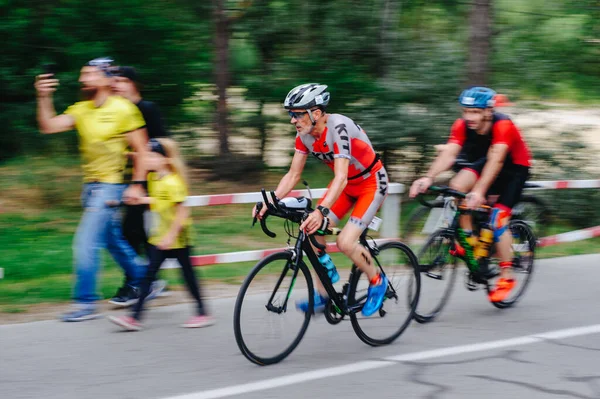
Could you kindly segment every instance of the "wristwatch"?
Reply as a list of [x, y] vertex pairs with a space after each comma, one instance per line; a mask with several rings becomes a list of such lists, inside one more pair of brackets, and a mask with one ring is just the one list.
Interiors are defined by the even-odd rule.
[[330, 211], [330, 209], [325, 207], [321, 205], [319, 205], [318, 207], [317, 205], [317, 210], [319, 210], [324, 217], [327, 217], [329, 215]]

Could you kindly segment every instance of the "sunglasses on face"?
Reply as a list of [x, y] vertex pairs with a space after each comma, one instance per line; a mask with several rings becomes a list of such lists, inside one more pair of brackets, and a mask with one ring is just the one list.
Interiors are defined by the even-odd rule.
[[295, 119], [299, 120], [305, 116], [308, 112], [298, 112], [288, 111], [288, 113], [291, 118], [295, 118]]

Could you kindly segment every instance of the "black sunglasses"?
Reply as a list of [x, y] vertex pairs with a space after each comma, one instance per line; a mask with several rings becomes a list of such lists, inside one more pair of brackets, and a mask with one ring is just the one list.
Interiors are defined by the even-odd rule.
[[288, 111], [289, 116], [298, 120], [304, 117], [308, 112], [298, 112]]

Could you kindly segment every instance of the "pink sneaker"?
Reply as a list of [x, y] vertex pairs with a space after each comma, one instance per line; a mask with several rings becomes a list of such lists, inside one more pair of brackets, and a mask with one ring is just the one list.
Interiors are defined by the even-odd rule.
[[186, 323], [182, 324], [181, 326], [185, 328], [200, 328], [209, 326], [215, 324], [215, 320], [210, 316], [192, 316], [194, 317], [189, 318]]
[[108, 316], [108, 320], [117, 325], [121, 327], [127, 331], [139, 331], [143, 328], [140, 322], [132, 317], [124, 315], [122, 316]]

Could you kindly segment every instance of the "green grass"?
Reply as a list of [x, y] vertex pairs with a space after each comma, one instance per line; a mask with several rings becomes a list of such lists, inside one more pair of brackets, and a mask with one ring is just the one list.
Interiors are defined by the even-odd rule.
[[539, 258], [541, 259], [557, 257], [595, 253], [600, 253], [600, 237], [596, 237], [596, 238], [568, 243], [561, 244], [543, 248], [539, 248], [537, 253]]
[[[0, 200], [0, 244], [2, 248], [2, 266], [5, 270], [5, 278], [0, 281], [0, 312], [19, 313], [32, 304], [69, 301], [73, 281], [72, 239], [82, 212], [78, 200], [81, 183], [77, 159], [66, 157], [50, 158], [20, 158], [0, 166], [0, 184], [5, 195]], [[258, 225], [251, 229], [251, 204], [193, 208], [195, 242], [194, 255], [285, 247], [287, 238], [282, 220], [270, 219], [269, 226], [278, 236], [273, 239], [266, 237]], [[224, 182], [208, 182], [202, 178], [202, 171], [195, 171], [191, 191], [193, 195], [257, 191], [262, 187], [273, 189], [286, 170], [279, 169], [265, 172], [258, 181], [247, 184]], [[208, 283], [212, 281], [238, 285], [256, 262], [246, 262], [197, 268], [202, 279]], [[539, 249], [540, 258], [600, 252], [600, 238]], [[105, 252], [99, 286], [101, 295], [106, 298], [112, 296], [122, 281], [122, 272]], [[310, 161], [305, 176], [313, 188], [325, 187], [332, 177], [330, 170]], [[171, 285], [183, 284], [178, 270], [161, 270], [161, 276], [168, 279]], [[333, 254], [334, 262], [339, 269], [350, 267], [349, 261], [342, 254]], [[417, 204], [412, 202], [403, 205], [401, 220], [405, 222], [407, 217]], [[553, 233], [573, 230], [568, 225], [553, 227]]]
[[[78, 196], [82, 185], [78, 159], [74, 157], [39, 158], [30, 157], [14, 159], [0, 167], [0, 182], [6, 195], [0, 201], [0, 244], [2, 248], [2, 266], [5, 270], [5, 278], [0, 281], [0, 305], [5, 312], [6, 305], [28, 305], [43, 302], [58, 302], [70, 300], [73, 278], [72, 240], [82, 213]], [[269, 226], [278, 236], [274, 239], [266, 237], [258, 225], [251, 229], [251, 204], [194, 208], [192, 214], [194, 221], [194, 255], [208, 254], [281, 247], [287, 244], [282, 220], [270, 220]], [[255, 184], [243, 184], [227, 182], [206, 182], [202, 177], [202, 171], [196, 171], [190, 192], [194, 195], [257, 191], [263, 186], [267, 189], [273, 189], [286, 171], [281, 169], [267, 172]], [[203, 267], [199, 272], [203, 279], [238, 284], [256, 262], [241, 263]], [[122, 281], [122, 272], [105, 251], [99, 287], [104, 298], [112, 296]], [[332, 175], [329, 170], [311, 161], [307, 166], [305, 177], [313, 188], [325, 187]], [[178, 270], [165, 270], [160, 274], [176, 285], [182, 283]]]

